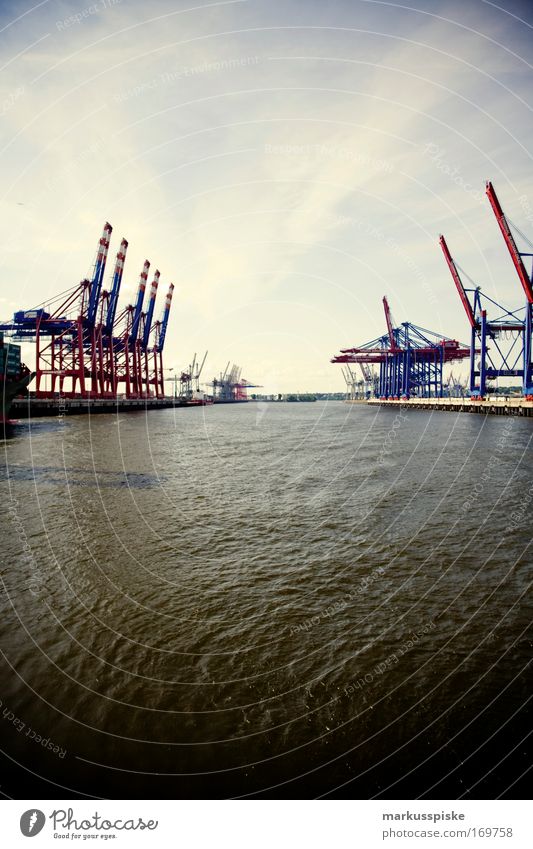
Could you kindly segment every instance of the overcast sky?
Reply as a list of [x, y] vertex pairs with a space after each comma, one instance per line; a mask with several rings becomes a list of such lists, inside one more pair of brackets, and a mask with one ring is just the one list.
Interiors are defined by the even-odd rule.
[[438, 234], [444, 231], [456, 260], [491, 296], [517, 307], [523, 303], [522, 291], [484, 193], [485, 179], [491, 179], [510, 218], [533, 239], [532, 96], [531, 55], [533, 8], [520, 2], [414, 0], [406, 3], [347, 0], [326, 3], [283, 0], [231, 0], [227, 2], [110, 0], [26, 3], [0, 2], [2, 283], [0, 313], [3, 318], [48, 299], [89, 275], [103, 222], [114, 225], [107, 278], [122, 235], [129, 240], [121, 304], [132, 301], [145, 257], [161, 272], [158, 314], [169, 282], [176, 284], [166, 349], [166, 365], [180, 368], [208, 347], [208, 378], [232, 360], [243, 367], [243, 376], [272, 391], [339, 390], [345, 386], [339, 368], [328, 361], [342, 347], [362, 343], [386, 332], [380, 298], [387, 293], [396, 322], [409, 321], [461, 340], [468, 340], [468, 325], [438, 245]]

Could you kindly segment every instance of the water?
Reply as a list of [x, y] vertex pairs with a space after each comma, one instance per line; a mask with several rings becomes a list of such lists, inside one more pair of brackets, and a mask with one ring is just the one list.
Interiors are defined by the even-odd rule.
[[530, 420], [413, 411], [403, 413], [337, 403], [252, 404], [88, 418], [45, 419], [19, 426], [4, 444], [1, 617], [3, 793], [20, 798], [298, 796], [478, 798], [520, 794], [527, 765], [528, 664], [531, 654], [531, 615], [526, 596], [530, 583], [530, 521], [533, 486]]

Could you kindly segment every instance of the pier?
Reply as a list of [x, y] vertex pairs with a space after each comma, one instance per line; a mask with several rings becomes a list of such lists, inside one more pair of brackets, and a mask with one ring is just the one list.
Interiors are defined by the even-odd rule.
[[455, 412], [513, 416], [524, 416], [529, 417], [533, 416], [533, 401], [527, 401], [521, 397], [495, 397], [476, 400], [462, 398], [413, 398], [406, 400], [369, 399], [366, 403], [373, 406], [394, 407]]
[[125, 398], [38, 398], [31, 397], [14, 399], [10, 413], [11, 419], [28, 419], [44, 417], [62, 417], [68, 415], [82, 415], [109, 414], [129, 412], [144, 412], [150, 410], [188, 406], [186, 401], [174, 397], [129, 399]]

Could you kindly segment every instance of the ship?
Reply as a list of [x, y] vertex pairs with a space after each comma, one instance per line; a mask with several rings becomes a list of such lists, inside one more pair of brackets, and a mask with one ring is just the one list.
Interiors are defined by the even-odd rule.
[[9, 423], [9, 415], [14, 399], [25, 394], [26, 390], [34, 375], [21, 360], [21, 351], [20, 346], [4, 341], [4, 335], [0, 331], [0, 427]]

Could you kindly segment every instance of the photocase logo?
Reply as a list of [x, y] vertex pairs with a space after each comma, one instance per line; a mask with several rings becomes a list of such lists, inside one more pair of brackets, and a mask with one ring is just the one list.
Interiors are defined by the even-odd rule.
[[31, 809], [22, 814], [20, 821], [20, 828], [23, 835], [28, 837], [32, 837], [38, 834], [44, 826], [46, 818], [43, 812], [37, 809]]

